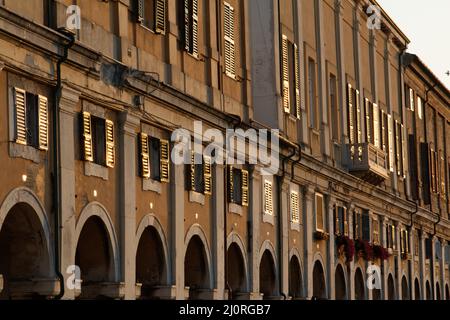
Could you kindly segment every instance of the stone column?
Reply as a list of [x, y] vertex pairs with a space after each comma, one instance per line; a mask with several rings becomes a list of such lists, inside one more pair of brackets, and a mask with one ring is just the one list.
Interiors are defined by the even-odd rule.
[[440, 271], [440, 275], [439, 273], [440, 279], [440, 288], [441, 290], [440, 295], [442, 300], [445, 300], [445, 287], [446, 283], [445, 276], [445, 253], [446, 241], [443, 239], [441, 242], [441, 252]]
[[[68, 87], [63, 87], [61, 91], [61, 97], [59, 107], [59, 127], [60, 135], [59, 148], [60, 166], [59, 170], [60, 178], [60, 207], [61, 213], [60, 222], [61, 226], [60, 237], [60, 260], [61, 272], [66, 280], [70, 274], [66, 273], [68, 267], [75, 264], [75, 253], [77, 244], [75, 237], [76, 220], [75, 209], [75, 170], [74, 166], [75, 160], [75, 156], [73, 144], [75, 140], [74, 133], [74, 120], [76, 116], [75, 109], [79, 102], [80, 92], [74, 90]], [[82, 288], [69, 288], [66, 281], [64, 284], [64, 295], [63, 299], [74, 299], [76, 294]]]
[[336, 204], [336, 199], [330, 195], [328, 203], [328, 219], [327, 219], [330, 238], [328, 242], [328, 284], [329, 291], [328, 294], [329, 299], [335, 300], [335, 262], [336, 258], [335, 241], [334, 218], [334, 208]]
[[307, 186], [304, 191], [305, 207], [305, 214], [303, 215], [304, 223], [304, 239], [305, 255], [304, 259], [305, 271], [304, 271], [306, 286], [305, 295], [308, 300], [313, 296], [313, 258], [315, 249], [313, 247], [314, 218], [313, 220], [314, 214], [313, 210], [314, 206], [314, 199], [315, 191], [313, 186]]
[[225, 298], [225, 282], [224, 284], [225, 276], [225, 256], [227, 249], [227, 245], [225, 242], [225, 235], [226, 231], [224, 228], [225, 215], [224, 198], [226, 194], [224, 176], [225, 166], [217, 164], [214, 166], [213, 185], [213, 190], [214, 194], [213, 203], [213, 209], [214, 215], [213, 219], [214, 223], [213, 243], [212, 254], [214, 259], [215, 271], [215, 287], [217, 290], [217, 295], [215, 298], [222, 300]]
[[249, 208], [249, 218], [251, 222], [251, 235], [250, 240], [251, 250], [249, 258], [250, 282], [250, 299], [261, 299], [259, 279], [259, 262], [260, 238], [261, 216], [262, 211], [261, 204], [261, 197], [262, 193], [261, 188], [261, 177], [255, 168], [249, 172], [249, 186], [250, 188], [249, 193], [250, 197], [249, 199], [250, 203]]
[[415, 248], [415, 242], [414, 233], [415, 231], [413, 227], [411, 227], [409, 233], [408, 232], [410, 247], [410, 255], [411, 253], [412, 260], [409, 262], [411, 266], [410, 271], [409, 280], [410, 286], [409, 284], [410, 292], [410, 298], [411, 300], [415, 300], [415, 258], [414, 254]]
[[420, 257], [419, 261], [420, 265], [420, 270], [421, 288], [421, 292], [422, 300], [426, 299], [426, 274], [425, 262], [426, 258], [425, 247], [425, 240], [426, 234], [422, 231], [419, 236], [420, 238]]
[[[348, 291], [348, 295], [347, 295], [349, 300], [355, 300], [355, 287], [354, 274], [355, 262], [354, 262], [357, 258], [357, 253], [355, 252], [354, 258], [350, 263], [349, 265], [350, 271], [348, 275], [348, 283], [347, 287]], [[356, 240], [354, 236], [354, 232], [353, 225], [354, 223], [353, 218], [353, 214], [355, 210], [355, 208], [354, 204], [350, 204], [347, 208], [348, 215], [349, 231], [349, 237], [352, 239]]]
[[[381, 282], [382, 282], [381, 294], [379, 295], [383, 298], [381, 299], [387, 300], [388, 296], [387, 283], [387, 273], [389, 265], [387, 260], [383, 260], [382, 265], [382, 269], [383, 269]], [[388, 248], [388, 241], [387, 236], [388, 236], [387, 232], [388, 220], [386, 217], [382, 222], [382, 236], [383, 234], [382, 240], [382, 244], [384, 248]]]
[[281, 226], [278, 226], [281, 233], [281, 243], [279, 244], [281, 247], [281, 264], [279, 267], [279, 272], [281, 272], [281, 279], [282, 279], [280, 291], [281, 294], [289, 295], [289, 231], [290, 227], [289, 204], [289, 185], [286, 178], [282, 183], [281, 190], [282, 192], [280, 197], [281, 203], [281, 212], [277, 213], [281, 215]]
[[394, 273], [398, 275], [395, 284], [395, 279], [394, 277], [394, 282], [397, 290], [396, 291], [397, 300], [401, 300], [402, 292], [402, 287], [401, 283], [402, 277], [402, 267], [401, 246], [400, 236], [401, 228], [401, 224], [397, 222], [395, 223], [396, 237], [396, 244], [397, 256], [398, 262], [395, 271], [395, 262], [394, 265]]

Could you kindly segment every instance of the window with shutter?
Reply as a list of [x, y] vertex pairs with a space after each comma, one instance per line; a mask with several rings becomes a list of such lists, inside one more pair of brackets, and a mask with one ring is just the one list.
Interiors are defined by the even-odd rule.
[[199, 25], [198, 6], [198, 0], [184, 0], [184, 34], [185, 50], [189, 53], [196, 57], [197, 57], [199, 52], [198, 49], [198, 34], [199, 30], [198, 29]]
[[349, 225], [348, 218], [347, 209], [346, 207], [342, 207], [343, 213], [344, 229], [344, 235], [349, 236], [349, 227], [348, 223]]
[[315, 202], [316, 222], [316, 230], [319, 231], [325, 231], [324, 224], [324, 198], [322, 194], [316, 192], [315, 197]]
[[205, 156], [204, 159], [204, 168], [203, 166], [204, 172], [204, 193], [210, 195], [212, 194], [212, 169], [211, 158]]
[[26, 129], [27, 145], [37, 148], [39, 148], [39, 105], [38, 96], [30, 92], [26, 92]]
[[93, 116], [91, 116], [92, 144], [93, 162], [99, 165], [105, 166], [107, 163], [107, 145], [106, 136], [107, 132], [105, 119]]
[[400, 250], [402, 254], [406, 253], [406, 249], [405, 234], [405, 230], [401, 230], [400, 235]]
[[420, 146], [421, 173], [422, 183], [422, 194], [423, 200], [426, 205], [430, 204], [431, 200], [431, 196], [430, 193], [431, 189], [430, 180], [430, 167], [429, 156], [430, 152], [429, 147], [427, 143], [421, 143]]
[[228, 201], [231, 203], [235, 203], [234, 190], [234, 180], [233, 173], [234, 169], [232, 166], [228, 166], [228, 170], [227, 174], [228, 180], [228, 191], [227, 189], [228, 195]]
[[418, 118], [422, 120], [423, 118], [423, 105], [422, 101], [423, 101], [418, 95], [417, 100], [417, 110]]
[[337, 96], [337, 80], [335, 75], [331, 74], [330, 75], [329, 83], [330, 105], [331, 118], [332, 134], [332, 139], [335, 141], [340, 141], [340, 129], [339, 112]]
[[383, 109], [381, 112], [381, 137], [382, 141], [381, 145], [384, 152], [385, 151], [389, 158], [389, 153], [388, 155], [389, 149], [389, 140], [388, 135], [389, 137], [388, 130], [388, 117], [385, 111]]
[[314, 60], [310, 58], [308, 60], [308, 84], [309, 114], [309, 124], [311, 128], [316, 128], [318, 124], [317, 123], [316, 97], [316, 65]]
[[110, 120], [106, 120], [106, 166], [112, 168], [114, 167], [115, 163], [115, 151], [114, 130], [114, 123]]
[[375, 147], [380, 148], [381, 150], [380, 137], [380, 119], [379, 108], [377, 104], [373, 104], [373, 135], [374, 143]]
[[398, 176], [402, 176], [402, 159], [401, 130], [401, 124], [397, 121], [395, 121], [395, 156], [396, 154], [395, 161], [397, 170], [397, 174]]
[[374, 136], [373, 115], [373, 106], [371, 102], [366, 98], [365, 99], [365, 104], [364, 108], [365, 110], [366, 130], [366, 141], [371, 144], [374, 144]]
[[391, 225], [391, 237], [392, 249], [395, 250], [397, 249], [396, 242], [397, 242], [396, 239], [396, 227], [393, 225]]
[[414, 254], [415, 256], [419, 256], [419, 251], [420, 243], [419, 236], [417, 231], [415, 231], [414, 234]]
[[264, 201], [264, 213], [266, 214], [273, 215], [273, 194], [272, 183], [266, 180], [264, 183], [264, 197], [263, 195]]
[[348, 117], [349, 134], [349, 138], [350, 144], [354, 144], [355, 142], [355, 132], [354, 122], [355, 118], [354, 111], [353, 103], [354, 105], [353, 98], [353, 92], [351, 84], [348, 84], [347, 87]]
[[408, 136], [409, 164], [410, 179], [411, 191], [411, 195], [414, 200], [418, 200], [419, 199], [418, 178], [418, 174], [417, 151], [415, 135], [410, 135]]
[[387, 243], [387, 247], [391, 249], [393, 248], [392, 237], [392, 230], [391, 225], [388, 224], [386, 227], [386, 233]]
[[195, 170], [196, 169], [195, 164], [195, 154], [192, 150], [191, 155], [191, 162], [188, 166], [186, 172], [187, 170], [187, 181], [188, 189], [192, 191], [196, 191]]
[[283, 107], [285, 112], [288, 113], [290, 112], [290, 101], [289, 74], [289, 63], [288, 52], [289, 42], [287, 36], [283, 35], [282, 38], [282, 72], [283, 94]]
[[224, 55], [225, 53], [225, 71], [226, 75], [231, 76], [229, 77], [235, 78], [236, 75], [235, 56], [235, 12], [233, 7], [228, 3], [224, 1], [224, 32], [225, 50]]
[[354, 239], [362, 239], [362, 228], [361, 213], [357, 211], [355, 211], [353, 215], [353, 220], [354, 226], [353, 224], [354, 232]]
[[137, 6], [137, 19], [139, 23], [143, 23], [144, 21], [144, 5], [145, 0], [136, 0]]
[[356, 112], [356, 116], [357, 136], [357, 144], [362, 143], [362, 132], [361, 113], [360, 98], [360, 94], [359, 90], [357, 90], [355, 91], [356, 97], [355, 95]]
[[432, 240], [430, 238], [426, 238], [425, 241], [425, 258], [427, 259], [431, 259], [432, 257]]
[[408, 93], [409, 91], [409, 108], [412, 112], [413, 111], [415, 110], [414, 101], [414, 92], [412, 88], [409, 88]]
[[435, 193], [437, 192], [436, 187], [436, 177], [437, 179], [436, 172], [436, 155], [434, 150], [430, 148], [430, 159], [431, 185], [431, 190], [434, 194]]
[[92, 130], [92, 126], [91, 117], [90, 113], [86, 112], [82, 112], [82, 119], [83, 127], [82, 125], [83, 133], [83, 153], [84, 157], [83, 157], [85, 161], [93, 162], [94, 160], [93, 151]]
[[297, 223], [299, 223], [299, 196], [298, 192], [294, 191], [291, 191], [291, 221]]
[[198, 7], [199, 9], [198, 1], [200, 0], [191, 0], [192, 2], [192, 33], [191, 37], [192, 41], [192, 52], [191, 52], [194, 56], [198, 56], [199, 51], [198, 48], [199, 28], [199, 24]]
[[366, 241], [370, 241], [371, 237], [370, 230], [370, 221], [369, 212], [366, 210], [364, 210], [361, 217], [362, 227], [362, 239]]
[[373, 238], [372, 240], [373, 244], [378, 245], [380, 244], [379, 229], [379, 220], [376, 218], [375, 217], [372, 221]]
[[14, 100], [15, 122], [15, 143], [26, 145], [27, 143], [27, 138], [26, 115], [26, 94], [25, 90], [18, 88], [14, 88]]
[[339, 208], [336, 204], [334, 207], [333, 213], [334, 225], [334, 231], [336, 235], [339, 235], [340, 233], [340, 221], [339, 212]]
[[295, 100], [296, 112], [296, 116], [299, 120], [301, 117], [301, 102], [300, 89], [301, 91], [300, 82], [300, 63], [299, 58], [300, 60], [300, 55], [298, 47], [295, 43], [294, 45], [294, 58], [295, 78]]
[[169, 182], [170, 180], [170, 157], [169, 142], [166, 140], [162, 139], [158, 142], [160, 142], [160, 181], [163, 182]]
[[445, 160], [444, 152], [441, 149], [439, 152], [439, 185], [440, 189], [439, 192], [442, 198], [445, 199], [446, 197], [446, 185]]
[[148, 139], [148, 135], [144, 133], [140, 133], [139, 136], [139, 141], [140, 163], [140, 171], [141, 177], [146, 178], [146, 179], [150, 178], [150, 169], [149, 150]]
[[47, 97], [40, 95], [38, 97], [38, 119], [39, 125], [38, 123], [39, 148], [42, 150], [48, 150], [48, 101]]
[[341, 206], [335, 206], [334, 210], [335, 220], [335, 234], [340, 235], [347, 235], [347, 230], [346, 232], [347, 227], [346, 223], [346, 208], [345, 208]]
[[389, 167], [391, 172], [394, 172], [394, 130], [393, 119], [391, 115], [387, 115], [388, 119], [388, 138], [389, 158]]
[[166, 0], [155, 0], [155, 30], [156, 32], [161, 34], [165, 34], [166, 24]]
[[249, 175], [248, 171], [244, 170], [240, 170], [242, 171], [242, 205], [244, 206], [248, 206], [249, 204]]

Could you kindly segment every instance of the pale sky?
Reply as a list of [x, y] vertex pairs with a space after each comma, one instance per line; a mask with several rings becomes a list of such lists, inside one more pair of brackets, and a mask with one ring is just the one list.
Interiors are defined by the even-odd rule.
[[377, 0], [382, 7], [403, 32], [410, 40], [408, 51], [418, 55], [421, 59], [446, 86], [450, 91], [450, 77], [445, 74], [450, 68], [450, 0]]

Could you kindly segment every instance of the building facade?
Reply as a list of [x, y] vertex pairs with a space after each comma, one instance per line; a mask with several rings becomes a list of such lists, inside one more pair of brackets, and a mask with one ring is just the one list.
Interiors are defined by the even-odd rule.
[[[409, 40], [382, 9], [379, 29], [371, 27], [374, 1], [336, 0], [102, 0], [38, 0], [20, 1], [4, 0], [0, 2], [0, 155], [2, 162], [0, 194], [0, 299], [97, 299], [334, 299], [369, 300], [450, 299], [450, 201], [450, 93], [417, 56], [406, 52]], [[222, 145], [217, 134], [231, 130], [247, 135], [242, 163], [218, 163], [195, 142], [206, 145], [205, 139]], [[267, 144], [269, 150], [279, 152], [279, 164], [274, 174], [264, 174], [267, 164], [251, 162], [252, 133], [270, 129], [278, 130]], [[172, 161], [178, 154], [177, 144], [187, 136], [183, 164]]]

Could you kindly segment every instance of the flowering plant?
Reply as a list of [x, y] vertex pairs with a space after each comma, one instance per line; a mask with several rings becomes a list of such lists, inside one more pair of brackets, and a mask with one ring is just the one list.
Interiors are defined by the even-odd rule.
[[386, 249], [380, 245], [374, 245], [372, 246], [373, 252], [373, 256], [382, 260], [387, 260], [390, 256], [390, 255], [387, 249]]
[[338, 248], [342, 246], [344, 247], [344, 252], [346, 257], [346, 261], [349, 262], [353, 261], [353, 260], [355, 249], [354, 241], [348, 237], [343, 235], [339, 235], [336, 239], [336, 243], [338, 247]]
[[371, 245], [367, 240], [358, 239], [356, 242], [355, 246], [356, 250], [357, 251], [362, 254], [363, 257], [368, 261], [374, 260], [373, 259], [373, 250]]

